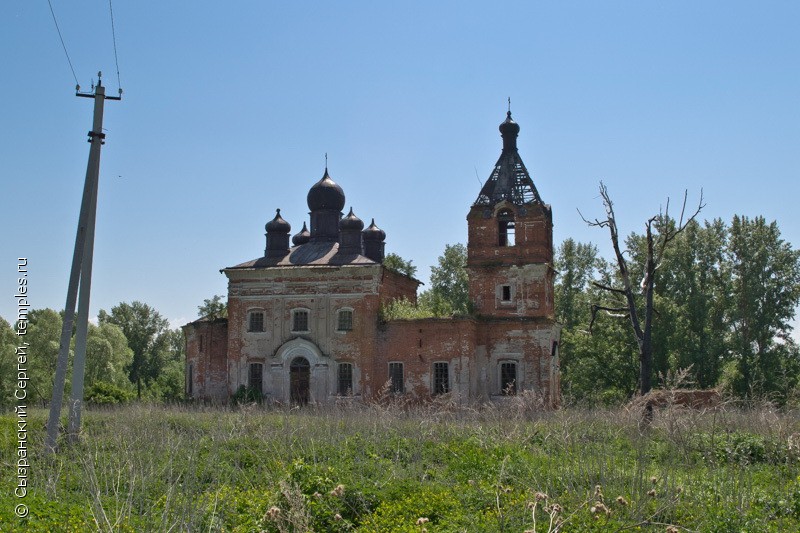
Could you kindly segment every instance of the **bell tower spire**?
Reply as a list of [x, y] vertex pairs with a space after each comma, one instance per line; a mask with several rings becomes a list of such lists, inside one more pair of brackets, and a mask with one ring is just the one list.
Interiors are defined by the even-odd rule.
[[517, 145], [517, 138], [521, 127], [512, 119], [509, 100], [509, 108], [505, 121], [500, 124], [499, 129], [503, 142], [503, 149], [492, 173], [482, 188], [474, 205], [493, 205], [502, 200], [506, 200], [516, 205], [523, 205], [536, 203], [544, 204], [518, 152]]
[[468, 225], [467, 267], [469, 275], [470, 298], [475, 303], [477, 312], [484, 316], [507, 317], [552, 317], [554, 312], [552, 291], [543, 289], [553, 285], [552, 213], [550, 206], [543, 202], [518, 152], [517, 142], [520, 126], [512, 119], [509, 100], [509, 110], [499, 129], [503, 143], [502, 152], [489, 179], [483, 186], [467, 217]]

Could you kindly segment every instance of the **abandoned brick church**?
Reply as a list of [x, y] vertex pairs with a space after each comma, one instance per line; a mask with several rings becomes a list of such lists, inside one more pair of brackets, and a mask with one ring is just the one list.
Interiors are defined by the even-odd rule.
[[328, 403], [347, 396], [366, 400], [387, 392], [423, 399], [446, 393], [459, 403], [484, 402], [531, 390], [552, 406], [559, 402], [559, 325], [554, 318], [553, 289], [554, 281], [551, 207], [543, 202], [519, 155], [516, 144], [519, 128], [509, 113], [500, 127], [503, 146], [498, 162], [467, 214], [469, 292], [475, 313], [467, 317], [380, 321], [380, 306], [400, 297], [415, 301], [419, 281], [383, 267], [385, 232], [372, 223], [366, 228], [352, 210], [344, 217], [345, 194], [326, 172], [309, 190], [307, 197], [311, 223], [290, 238], [291, 226], [278, 212], [266, 226], [266, 249], [263, 256], [222, 270], [228, 279], [228, 319], [200, 319], [183, 327], [186, 339], [186, 393], [196, 399], [224, 401], [245, 386], [261, 392], [265, 400], [287, 403]]

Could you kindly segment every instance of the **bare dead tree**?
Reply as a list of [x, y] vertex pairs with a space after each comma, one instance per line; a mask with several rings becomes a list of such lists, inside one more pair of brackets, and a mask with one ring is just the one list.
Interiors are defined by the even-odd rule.
[[[597, 282], [593, 284], [617, 300], [614, 304], [593, 304], [591, 310], [590, 332], [599, 312], [603, 312], [609, 315], [629, 319], [638, 346], [640, 366], [639, 385], [639, 395], [646, 395], [652, 388], [651, 378], [653, 354], [652, 333], [654, 310], [654, 297], [655, 275], [663, 260], [665, 252], [669, 245], [704, 208], [702, 188], [697, 208], [690, 217], [685, 219], [688, 191], [685, 191], [680, 217], [674, 224], [669, 216], [669, 199], [667, 199], [666, 208], [648, 220], [645, 225], [646, 233], [646, 250], [644, 275], [638, 287], [634, 287], [628, 264], [620, 247], [618, 228], [612, 202], [606, 186], [600, 181], [599, 191], [606, 213], [605, 219], [587, 220], [581, 213], [581, 217], [590, 227], [608, 227], [617, 263], [621, 287], [614, 287]], [[637, 305], [635, 288], [639, 290], [643, 296], [643, 304]]]

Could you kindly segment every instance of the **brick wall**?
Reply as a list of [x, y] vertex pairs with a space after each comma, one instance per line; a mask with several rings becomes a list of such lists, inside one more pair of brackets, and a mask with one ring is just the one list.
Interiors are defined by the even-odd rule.
[[476, 321], [471, 318], [441, 319], [392, 320], [382, 327], [379, 335], [378, 355], [373, 379], [376, 390], [380, 390], [389, 380], [389, 362], [402, 362], [404, 367], [405, 392], [417, 398], [429, 398], [432, 392], [433, 380], [433, 365], [437, 362], [444, 362], [448, 363], [450, 389], [454, 398], [464, 401], [476, 399], [471, 386], [476, 369], [474, 357], [476, 342]]
[[202, 319], [183, 327], [186, 345], [186, 365], [185, 369], [186, 383], [185, 391], [189, 397], [220, 401], [227, 399], [228, 395], [228, 323], [226, 319], [208, 320]]

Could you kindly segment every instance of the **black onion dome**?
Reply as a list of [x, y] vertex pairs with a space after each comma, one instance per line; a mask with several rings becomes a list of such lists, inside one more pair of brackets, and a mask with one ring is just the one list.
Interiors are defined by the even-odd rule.
[[511, 113], [512, 112], [508, 111], [506, 120], [499, 126], [500, 133], [504, 136], [508, 134], [514, 135], [518, 135], [520, 130], [520, 126], [511, 118]]
[[310, 188], [307, 198], [307, 202], [308, 206], [311, 211], [320, 210], [328, 210], [341, 211], [345, 204], [345, 196], [342, 188], [331, 179], [326, 168], [323, 178]]
[[349, 230], [354, 231], [361, 231], [364, 227], [363, 221], [354, 214], [352, 207], [351, 206], [349, 213], [344, 217], [340, 220], [339, 225], [340, 230], [345, 231]]
[[291, 227], [289, 223], [281, 217], [280, 213], [280, 209], [277, 209], [275, 218], [266, 224], [265, 228], [268, 233], [288, 233], [291, 231]]
[[363, 231], [363, 236], [365, 240], [384, 241], [386, 237], [386, 233], [381, 229], [377, 227], [373, 217], [371, 224], [367, 229]]
[[306, 224], [304, 221], [302, 230], [298, 233], [292, 237], [292, 243], [297, 246], [299, 245], [306, 244], [310, 239], [310, 233], [307, 228]]

